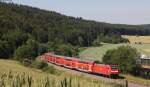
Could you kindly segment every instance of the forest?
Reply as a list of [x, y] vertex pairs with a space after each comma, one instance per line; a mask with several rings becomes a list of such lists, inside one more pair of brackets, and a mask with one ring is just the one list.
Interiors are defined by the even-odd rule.
[[125, 43], [129, 41], [126, 39], [121, 37], [121, 35], [150, 35], [150, 29], [149, 25], [133, 25], [113, 24], [107, 23], [88, 20], [84, 19], [81, 17], [74, 17], [68, 16], [58, 13], [54, 11], [49, 11], [33, 7], [25, 6], [12, 3], [4, 3], [0, 2], [0, 58], [10, 58], [15, 57], [15, 59], [24, 58], [32, 59], [41, 54], [45, 52], [53, 51], [59, 54], [70, 56], [77, 56], [78, 54], [78, 48], [81, 47], [86, 47], [95, 45], [99, 45], [101, 42], [112, 43], [116, 44], [117, 43]]

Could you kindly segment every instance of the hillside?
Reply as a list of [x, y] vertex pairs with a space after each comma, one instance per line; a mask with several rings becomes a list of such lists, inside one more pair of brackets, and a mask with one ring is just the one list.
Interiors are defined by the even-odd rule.
[[[36, 8], [20, 5], [12, 4], [8, 4], [0, 3], [0, 35], [1, 33], [0, 37], [2, 38], [4, 34], [15, 30], [18, 29], [19, 29], [26, 33], [30, 33], [35, 39], [42, 43], [47, 42], [50, 40], [54, 41], [55, 38], [58, 38], [64, 41], [64, 42], [68, 42], [72, 44], [76, 45], [80, 43], [82, 45], [89, 45], [102, 33], [110, 38], [111, 38], [112, 34], [116, 33], [115, 34], [115, 35], [119, 33], [123, 34], [139, 35], [146, 35], [150, 34], [150, 28], [140, 26], [136, 25], [137, 26], [130, 25], [116, 24], [112, 24], [99, 22], [86, 20], [81, 18], [81, 17], [76, 18], [74, 17], [66, 16], [62, 14], [52, 11], [40, 10], [42, 9]], [[119, 36], [118, 34], [117, 38]]]
[[[49, 51], [54, 51], [59, 54], [64, 55], [62, 54], [66, 54], [66, 48], [67, 50], [67, 56], [71, 56], [75, 53], [77, 47], [88, 47], [90, 46], [99, 44], [100, 42], [111, 43], [119, 43], [128, 42], [128, 40], [124, 38], [121, 37], [121, 34], [138, 35], [149, 35], [150, 33], [150, 29], [138, 25], [134, 26], [132, 25], [114, 24], [99, 22], [94, 21], [86, 20], [80, 17], [76, 17], [78, 18], [68, 16], [52, 11], [43, 10], [38, 8], [21, 5], [19, 5], [11, 3], [0, 3], [0, 57], [3, 58], [8, 58], [17, 57], [17, 56], [21, 58], [28, 57], [29, 59], [32, 58], [36, 57], [36, 56]], [[33, 53], [28, 53], [28, 52], [32, 52]]]
[[[56, 39], [64, 42], [73, 44], [74, 45], [80, 45], [87, 46], [91, 45], [94, 40], [102, 33], [105, 35], [110, 37], [111, 39], [112, 34], [117, 36], [115, 37], [121, 39], [120, 35], [114, 30], [111, 28], [109, 28], [109, 24], [92, 21], [85, 20], [79, 17], [79, 18], [72, 17], [63, 15], [59, 13], [57, 13], [53, 11], [49, 11], [43, 10], [36, 8], [25, 6], [21, 5], [9, 4], [0, 3], [1, 6], [0, 11], [0, 18], [1, 16], [0, 23], [0, 38], [4, 39], [3, 38], [3, 35], [7, 34], [9, 32], [16, 31], [14, 30], [18, 29], [24, 32], [24, 33], [28, 33], [32, 35], [36, 40], [42, 43], [48, 42], [49, 41], [53, 41]], [[118, 41], [116, 42], [120, 42], [122, 41]]]
[[0, 60], [0, 77], [0, 87], [66, 87], [67, 84], [67, 87], [94, 87], [92, 86], [97, 87], [122, 87], [115, 84], [109, 83], [107, 83], [101, 80], [92, 79], [87, 77], [76, 75], [71, 74], [64, 72], [63, 72], [59, 75], [53, 74], [49, 74], [36, 69], [28, 68], [21, 65], [18, 62], [9, 60]]

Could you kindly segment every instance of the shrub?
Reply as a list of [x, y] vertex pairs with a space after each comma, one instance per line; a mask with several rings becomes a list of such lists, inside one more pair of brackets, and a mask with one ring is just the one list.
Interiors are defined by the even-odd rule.
[[32, 61], [27, 59], [22, 59], [24, 60], [20, 61], [24, 66], [30, 66]]
[[34, 60], [37, 55], [38, 45], [38, 43], [34, 40], [30, 39], [26, 42], [27, 43], [17, 48], [14, 54], [14, 58], [17, 60], [21, 60], [20, 61], [24, 59]]
[[45, 72], [52, 74], [56, 74], [57, 73], [56, 69], [52, 66], [47, 66], [49, 67], [44, 67], [42, 70]]
[[128, 73], [135, 74], [139, 72], [139, 70], [138, 72], [140, 66], [137, 62], [138, 58], [139, 58], [139, 54], [136, 49], [133, 48], [129, 46], [122, 46], [118, 48], [119, 49], [108, 50], [104, 56], [103, 58], [103, 62], [107, 64], [119, 64], [119, 67], [122, 73]]
[[34, 61], [31, 65], [31, 67], [35, 68], [40, 69], [45, 72], [52, 74], [60, 74], [56, 71], [59, 71], [57, 70], [52, 66], [49, 66], [46, 62], [35, 60], [37, 61]]
[[48, 64], [42, 61], [34, 61], [31, 66], [38, 69], [42, 69], [49, 66], [48, 65]]
[[13, 49], [14, 51], [13, 47], [14, 48], [12, 44], [10, 42], [6, 41], [1, 41], [0, 39], [0, 58], [9, 59], [7, 58], [11, 57], [12, 53], [13, 55]]

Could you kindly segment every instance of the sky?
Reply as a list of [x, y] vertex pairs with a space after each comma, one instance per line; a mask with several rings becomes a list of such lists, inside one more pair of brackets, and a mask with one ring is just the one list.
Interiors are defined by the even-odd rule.
[[20, 4], [36, 7], [47, 10], [51, 11], [55, 11], [69, 16], [77, 17], [81, 17], [88, 20], [95, 20], [95, 21], [111, 23], [116, 24], [134, 24], [132, 25], [141, 24], [150, 24], [150, 0], [13, 0], [13, 2]]

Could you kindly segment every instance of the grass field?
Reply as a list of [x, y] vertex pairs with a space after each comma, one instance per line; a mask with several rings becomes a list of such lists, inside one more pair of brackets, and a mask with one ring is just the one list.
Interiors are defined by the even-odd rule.
[[125, 35], [122, 37], [129, 39], [130, 43], [139, 43], [140, 42], [144, 44], [150, 44], [150, 36], [129, 36]]
[[[150, 80], [141, 78], [140, 77], [136, 77], [131, 75], [121, 75], [124, 77], [129, 81], [141, 83], [139, 84], [145, 84], [150, 85]], [[148, 85], [148, 87], [149, 87], [149, 86]]]
[[80, 52], [80, 54], [79, 54], [81, 58], [84, 58], [90, 60], [97, 60], [101, 61], [101, 60], [103, 56], [107, 50], [116, 48], [122, 45], [120, 44], [103, 44], [103, 46], [97, 47], [89, 47], [85, 50]]
[[[136, 48], [140, 48], [140, 51], [148, 55], [150, 55], [150, 50], [149, 46], [150, 42], [150, 36], [129, 36], [125, 35], [121, 37], [127, 38], [129, 41], [130, 41], [131, 45], [132, 43], [134, 48], [134, 44]], [[138, 44], [139, 44], [139, 43], [143, 45], [136, 45]], [[135, 43], [136, 43], [137, 44], [135, 44]]]
[[145, 54], [150, 55], [150, 44], [103, 44], [102, 46], [98, 47], [89, 47], [86, 49], [80, 52], [80, 54], [79, 54], [81, 58], [87, 59], [90, 60], [96, 60], [101, 61], [103, 56], [106, 52], [106, 51], [110, 49], [114, 49], [118, 47], [123, 45], [127, 45], [131, 46], [135, 48], [137, 48], [138, 51]]
[[59, 75], [45, 73], [40, 70], [29, 68], [23, 66], [18, 63], [19, 62], [8, 60], [0, 60], [0, 87], [122, 87], [122, 86], [112, 83], [108, 83], [101, 80], [89, 78], [82, 75], [78, 75], [72, 74], [65, 72], [63, 72]]

